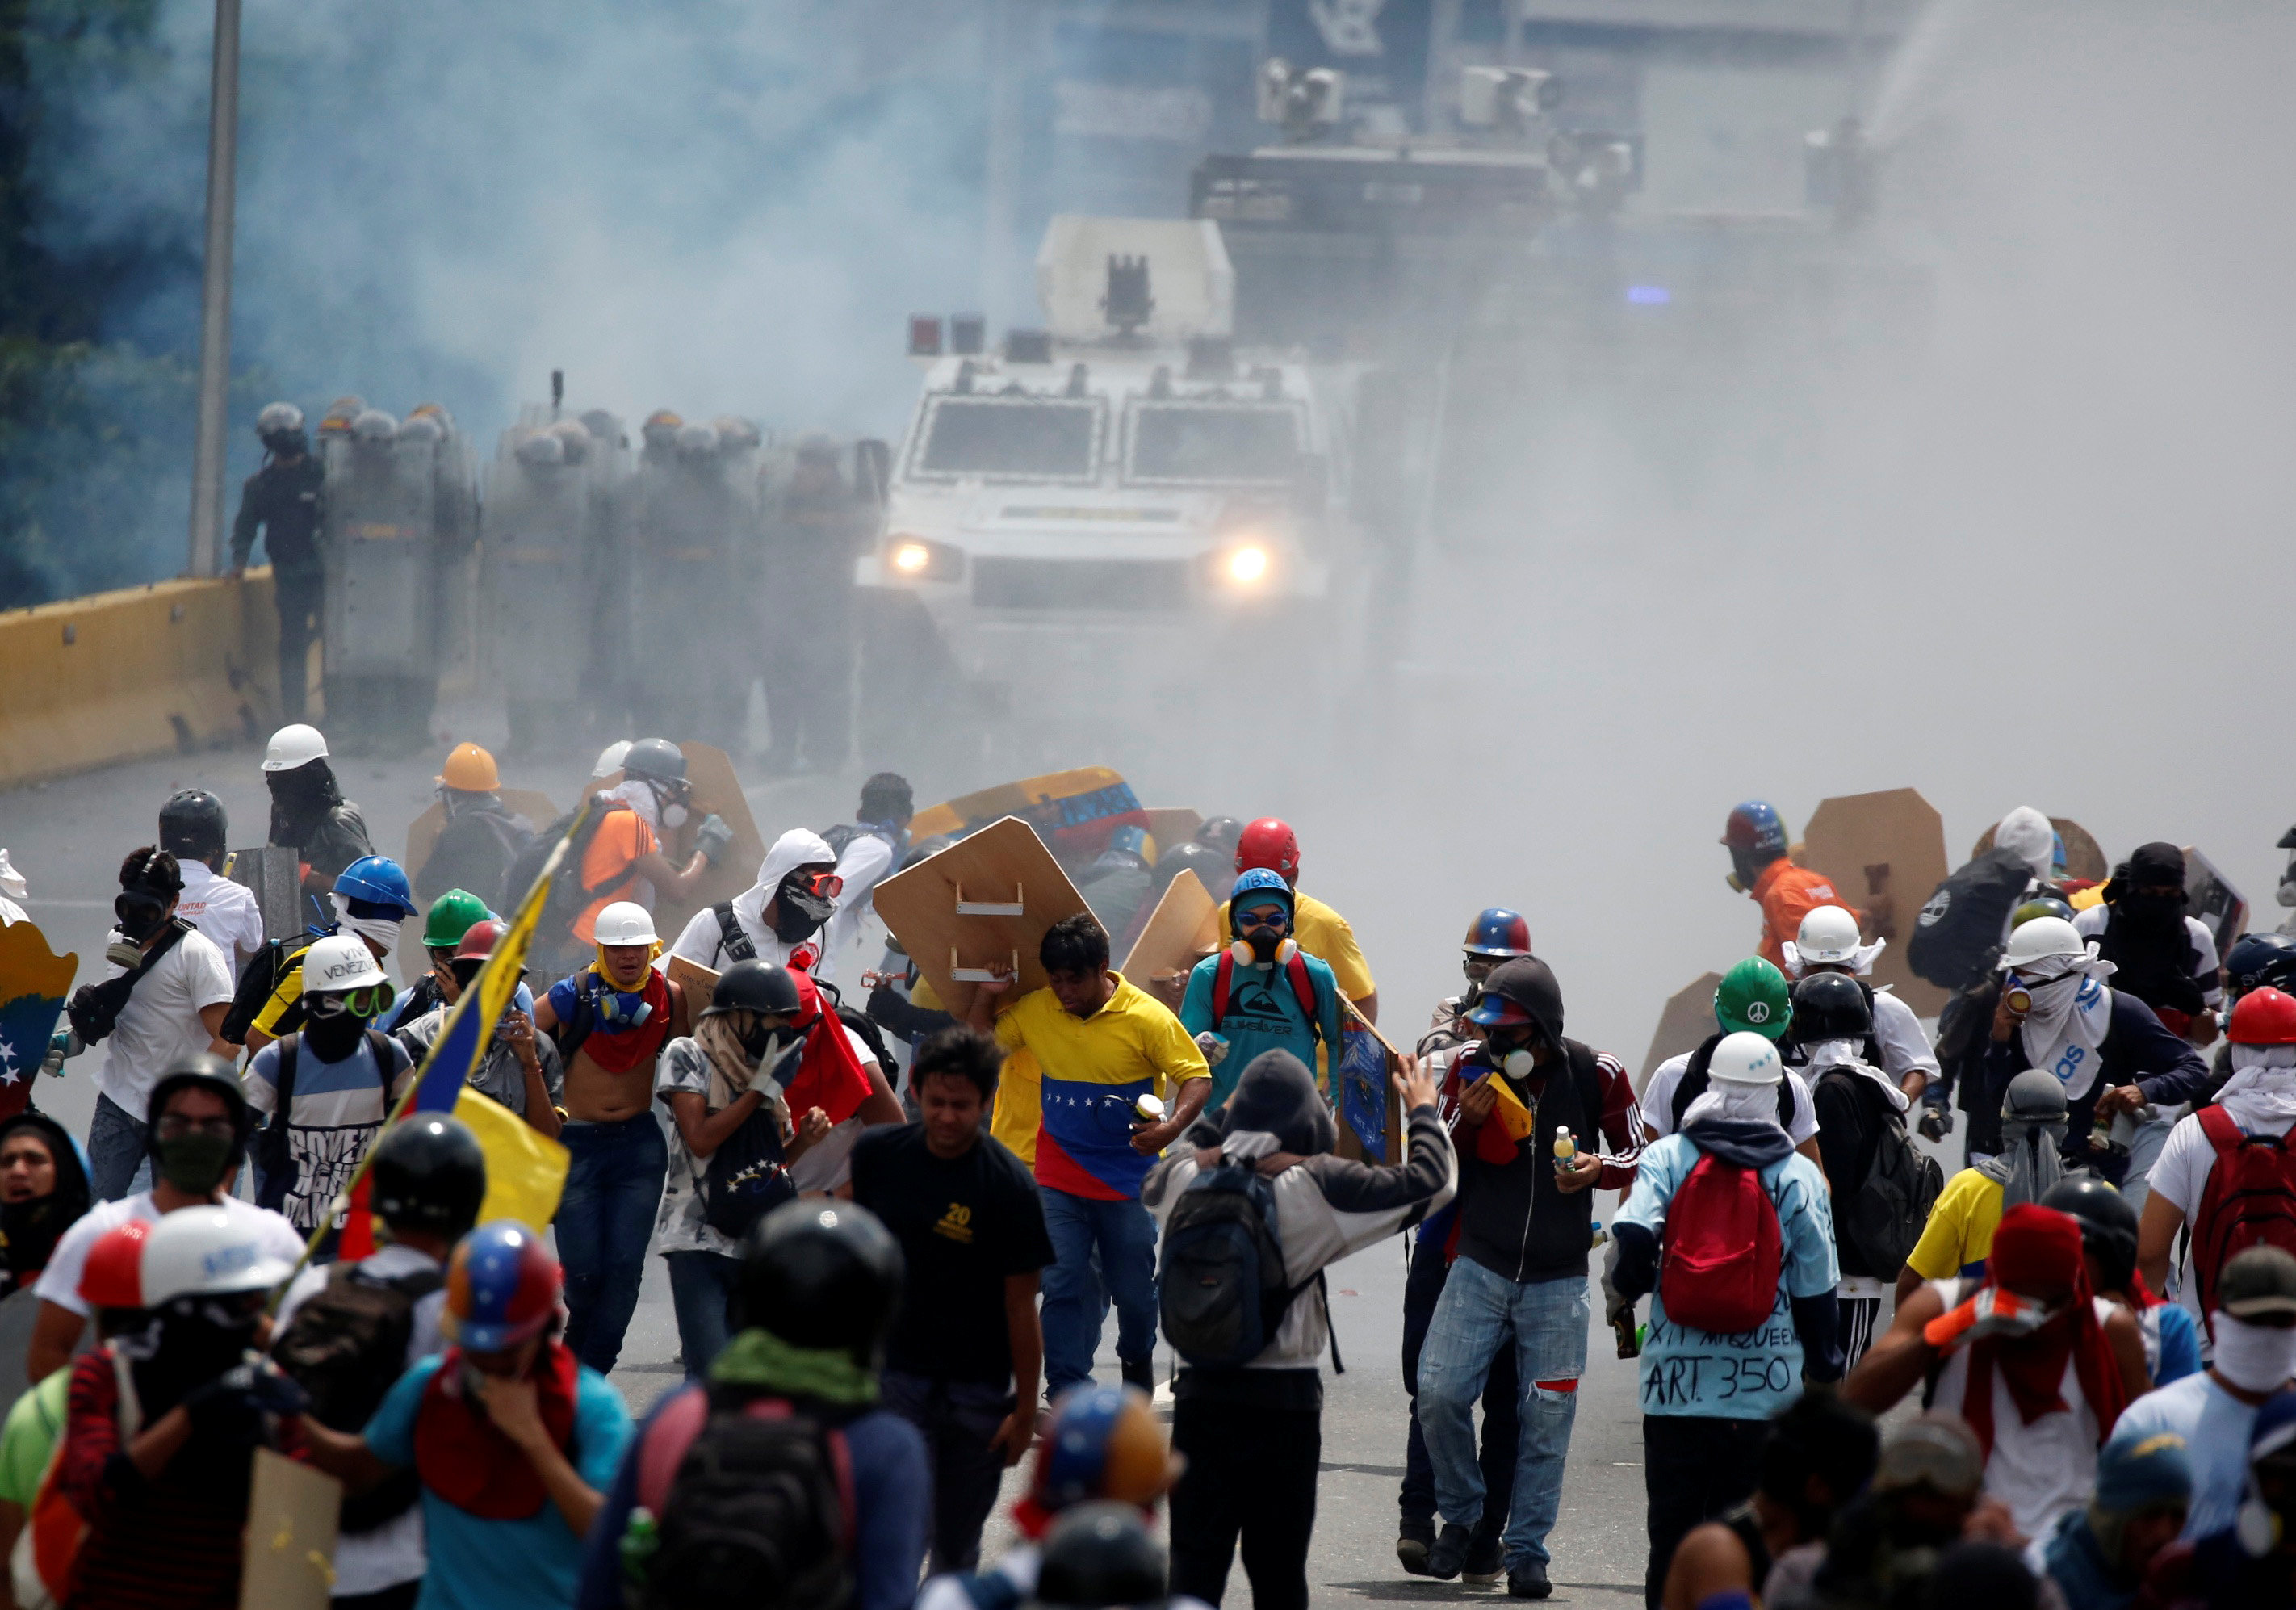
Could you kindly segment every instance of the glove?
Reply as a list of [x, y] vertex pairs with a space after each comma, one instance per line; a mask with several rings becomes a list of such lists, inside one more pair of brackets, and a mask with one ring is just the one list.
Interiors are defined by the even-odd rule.
[[1920, 1135], [1933, 1141], [1941, 1141], [1953, 1131], [1954, 1121], [1951, 1111], [1941, 1104], [1925, 1104], [1924, 1113], [1917, 1126]]
[[86, 1047], [71, 1030], [66, 1028], [56, 1031], [52, 1037], [39, 1068], [40, 1072], [57, 1078], [64, 1077], [63, 1063], [69, 1058], [82, 1055]]
[[262, 1417], [267, 1414], [285, 1417], [302, 1414], [310, 1403], [307, 1392], [267, 1360], [244, 1362], [195, 1388], [184, 1400], [196, 1441], [251, 1446], [263, 1440]]
[[720, 816], [713, 812], [707, 816], [696, 829], [694, 838], [695, 848], [712, 866], [718, 864], [734, 837], [734, 831]]
[[1195, 1036], [1195, 1042], [1204, 1054], [1209, 1065], [1218, 1066], [1229, 1054], [1230, 1045], [1226, 1039], [1212, 1031], [1207, 1030]]

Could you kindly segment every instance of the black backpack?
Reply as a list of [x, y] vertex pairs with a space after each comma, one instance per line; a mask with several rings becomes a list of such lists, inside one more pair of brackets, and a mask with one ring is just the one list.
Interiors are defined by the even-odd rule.
[[778, 1121], [773, 1111], [761, 1104], [710, 1156], [699, 1187], [706, 1224], [730, 1238], [740, 1241], [767, 1211], [796, 1197], [797, 1192], [787, 1173]]
[[[546, 896], [541, 925], [543, 932], [562, 941], [581, 912], [604, 884], [594, 888], [583, 881], [582, 867], [588, 848], [606, 817], [616, 811], [633, 809], [626, 804], [611, 801], [592, 810], [572, 838]], [[514, 912], [542, 872], [553, 851], [573, 826], [581, 809], [565, 813], [531, 837], [512, 859], [491, 904], [504, 912]]]
[[[266, 941], [240, 971], [220, 1031], [220, 1038], [232, 1044], [243, 1046], [249, 1031], [277, 989], [321, 932], [312, 929], [288, 938]], [[277, 1039], [300, 1026], [302, 1010], [299, 999], [291, 1003], [275, 1025]]]
[[[434, 1268], [385, 1280], [368, 1276], [356, 1264], [339, 1264], [330, 1270], [326, 1285], [302, 1303], [271, 1347], [274, 1359], [312, 1396], [310, 1412], [326, 1427], [354, 1433], [362, 1431], [405, 1370], [417, 1302], [444, 1286], [444, 1274]], [[412, 1468], [395, 1473], [376, 1488], [343, 1500], [341, 1527], [347, 1532], [366, 1532], [406, 1511], [420, 1495], [419, 1478]]]
[[[1852, 1202], [1835, 1203], [1839, 1230], [1864, 1257], [1871, 1275], [1884, 1280], [1894, 1280], [1918, 1242], [1944, 1183], [1939, 1165], [1912, 1145], [1900, 1115], [1892, 1111], [1876, 1111], [1878, 1128], [1872, 1162]], [[1824, 1077], [1826, 1080], [1843, 1080], [1861, 1088], [1872, 1082], [1859, 1074], [1830, 1070]], [[1858, 1088], [1855, 1095], [1880, 1108], [1883, 1100], [1879, 1091]]]
[[119, 977], [81, 986], [71, 997], [66, 1014], [71, 1028], [84, 1044], [94, 1045], [111, 1035], [136, 984], [192, 930], [190, 924], [181, 919], [171, 919], [157, 942]]
[[841, 1431], [785, 1401], [761, 1398], [742, 1404], [696, 1390], [671, 1401], [648, 1428], [637, 1451], [639, 1503], [655, 1517], [651, 1540], [626, 1537], [622, 1549], [634, 1610], [713, 1610], [734, 1603], [778, 1610], [845, 1610], [856, 1598], [853, 1551], [855, 1512], [849, 1456]]
[[1936, 890], [1918, 915], [1907, 947], [1907, 963], [1916, 974], [1945, 990], [1960, 990], [1975, 987], [1987, 980], [1998, 956], [2007, 922], [2032, 880], [2029, 863], [2011, 850], [1997, 847], [1953, 873]]
[[[1292, 1302], [1309, 1284], [1321, 1285], [1322, 1272], [1296, 1286], [1287, 1281], [1273, 1187], [1250, 1162], [1205, 1168], [1184, 1192], [1162, 1233], [1159, 1271], [1160, 1314], [1163, 1333], [1190, 1366], [1210, 1368], [1242, 1368], [1260, 1355], [1275, 1340]], [[1332, 1336], [1334, 1365], [1339, 1366], [1335, 1333]]]

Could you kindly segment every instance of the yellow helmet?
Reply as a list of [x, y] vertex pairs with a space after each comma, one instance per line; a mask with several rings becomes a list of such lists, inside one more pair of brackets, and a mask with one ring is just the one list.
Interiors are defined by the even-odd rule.
[[436, 781], [447, 787], [463, 792], [489, 793], [500, 788], [496, 762], [489, 752], [474, 743], [466, 741], [459, 744], [450, 752]]

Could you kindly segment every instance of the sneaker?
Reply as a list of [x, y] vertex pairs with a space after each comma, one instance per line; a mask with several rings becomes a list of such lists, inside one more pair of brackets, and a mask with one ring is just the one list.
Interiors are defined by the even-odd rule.
[[1464, 1563], [1463, 1580], [1468, 1583], [1487, 1584], [1497, 1581], [1505, 1575], [1503, 1541], [1498, 1536], [1485, 1539], [1479, 1536], [1472, 1538]]
[[1137, 1360], [1119, 1360], [1121, 1380], [1125, 1384], [1139, 1388], [1152, 1399], [1155, 1392], [1154, 1364], [1152, 1359]]
[[1527, 1561], [1522, 1564], [1510, 1568], [1507, 1573], [1507, 1591], [1511, 1598], [1546, 1599], [1553, 1592], [1544, 1563]]
[[1404, 1522], [1396, 1547], [1398, 1560], [1406, 1573], [1415, 1575], [1426, 1575], [1429, 1552], [1434, 1539], [1434, 1528], [1431, 1522]]
[[1428, 1551], [1425, 1562], [1425, 1574], [1439, 1580], [1449, 1581], [1460, 1576], [1471, 1542], [1471, 1533], [1467, 1527], [1447, 1523], [1443, 1525], [1439, 1536]]

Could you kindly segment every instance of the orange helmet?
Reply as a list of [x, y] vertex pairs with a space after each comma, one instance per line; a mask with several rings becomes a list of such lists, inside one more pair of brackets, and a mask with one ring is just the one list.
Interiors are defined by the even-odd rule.
[[449, 754], [436, 781], [447, 787], [464, 792], [490, 793], [499, 789], [500, 782], [495, 760], [489, 752], [474, 743], [466, 741], [457, 745]]
[[1015, 1524], [1025, 1536], [1036, 1539], [1061, 1511], [1090, 1501], [1118, 1501], [1150, 1509], [1177, 1479], [1181, 1462], [1170, 1451], [1147, 1396], [1135, 1388], [1086, 1384], [1073, 1389], [1060, 1399], [1037, 1454], [1029, 1490], [1013, 1509]]
[[133, 1310], [144, 1307], [141, 1266], [144, 1244], [153, 1227], [147, 1221], [130, 1220], [113, 1228], [96, 1239], [86, 1255], [78, 1293], [94, 1310]]

